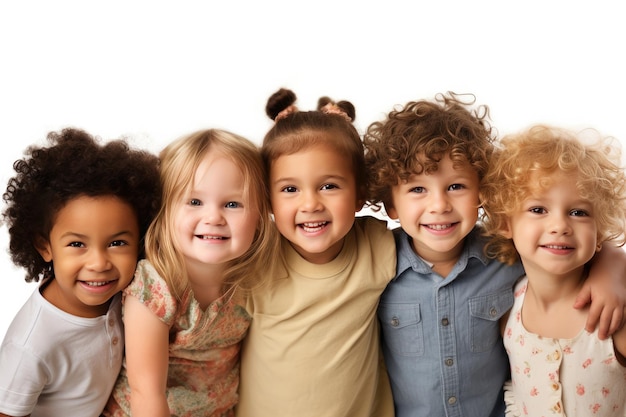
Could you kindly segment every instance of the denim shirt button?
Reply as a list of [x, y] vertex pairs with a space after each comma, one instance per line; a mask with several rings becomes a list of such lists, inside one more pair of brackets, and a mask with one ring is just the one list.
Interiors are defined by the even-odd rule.
[[400, 323], [400, 322], [399, 318], [394, 316], [391, 320], [391, 323], [390, 323], [392, 327], [398, 327]]
[[447, 358], [449, 359], [445, 359], [444, 363], [448, 366], [452, 366], [454, 364], [454, 360], [451, 358]]
[[442, 326], [448, 326], [449, 324], [449, 319], [447, 318], [443, 318], [441, 321]]
[[452, 405], [456, 404], [457, 400], [458, 399], [454, 396], [452, 396], [448, 398], [448, 404], [451, 405]]
[[498, 312], [497, 308], [493, 307], [492, 307], [489, 312], [489, 315], [492, 317], [496, 317], [498, 313]]

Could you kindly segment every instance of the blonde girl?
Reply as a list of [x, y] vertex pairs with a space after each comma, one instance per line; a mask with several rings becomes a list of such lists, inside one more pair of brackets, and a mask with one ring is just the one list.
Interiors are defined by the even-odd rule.
[[265, 176], [259, 150], [250, 141], [228, 132], [219, 130], [203, 130], [184, 137], [167, 146], [160, 154], [163, 203], [146, 236], [147, 261], [140, 263], [134, 280], [125, 293], [124, 318], [126, 329], [126, 361], [110, 400], [106, 415], [121, 416], [230, 416], [237, 400], [240, 343], [252, 319], [239, 304], [243, 292], [261, 283], [257, 274], [260, 260], [271, 258], [277, 241], [271, 220], [268, 200], [263, 182]]
[[588, 275], [589, 262], [602, 247], [617, 243], [623, 245], [626, 220], [626, 177], [621, 167], [617, 149], [602, 141], [588, 144], [573, 132], [546, 126], [535, 126], [521, 133], [505, 138], [485, 180], [484, 207], [486, 214], [486, 230], [493, 238], [487, 248], [491, 255], [506, 263], [521, 259], [526, 275], [515, 287], [515, 302], [508, 318], [504, 318], [504, 344], [510, 359], [512, 380], [506, 387], [507, 416], [533, 415], [585, 415], [624, 416], [626, 388], [626, 331], [623, 327], [606, 340], [599, 339], [597, 330], [591, 333], [584, 329], [590, 308], [578, 310], [571, 306]]

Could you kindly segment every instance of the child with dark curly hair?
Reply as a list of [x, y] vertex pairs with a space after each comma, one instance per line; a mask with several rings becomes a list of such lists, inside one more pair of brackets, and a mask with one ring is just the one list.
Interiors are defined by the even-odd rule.
[[133, 149], [122, 139], [100, 144], [97, 139], [81, 130], [69, 128], [48, 134], [49, 146], [29, 146], [24, 157], [13, 163], [16, 175], [10, 179], [3, 198], [7, 205], [2, 215], [10, 233], [10, 252], [13, 262], [26, 270], [26, 282], [42, 281], [17, 314], [8, 329], [0, 349], [0, 416], [100, 416], [121, 368], [124, 349], [124, 336], [121, 318], [121, 291], [131, 282], [138, 260], [143, 257], [143, 237], [159, 206], [160, 188], [157, 157], [145, 151]]
[[[487, 258], [483, 250], [486, 241], [478, 224], [481, 188], [494, 148], [487, 106], [472, 107], [474, 101], [463, 100], [462, 96], [451, 93], [438, 95], [435, 100], [414, 101], [390, 112], [385, 120], [371, 124], [364, 138], [367, 166], [373, 177], [370, 184], [370, 202], [378, 207], [384, 206], [389, 216], [399, 221], [401, 227], [395, 230], [397, 257], [396, 275], [381, 296], [378, 313], [382, 329], [382, 348], [391, 383], [396, 416], [503, 416], [502, 386], [507, 377], [509, 366], [500, 335], [498, 321], [513, 305], [513, 285], [524, 272], [520, 263], [509, 266]], [[602, 309], [602, 328], [614, 331], [621, 320], [624, 296], [622, 281], [623, 251], [613, 247], [610, 254], [594, 267], [594, 297], [587, 326], [594, 327]], [[580, 290], [580, 306], [588, 294]], [[614, 311], [619, 318], [612, 324], [610, 319]]]

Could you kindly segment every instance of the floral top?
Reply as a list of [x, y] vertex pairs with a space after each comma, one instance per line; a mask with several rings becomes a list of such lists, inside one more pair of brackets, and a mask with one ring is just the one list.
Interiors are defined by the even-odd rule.
[[[142, 259], [139, 263], [133, 282], [124, 290], [124, 295], [136, 297], [166, 324], [170, 327], [169, 363], [167, 389], [167, 398], [171, 414], [179, 417], [232, 416], [234, 407], [238, 399], [240, 343], [248, 329], [251, 319], [243, 307], [239, 306], [230, 298], [222, 298], [215, 301], [203, 312], [197, 301], [191, 296], [178, 306], [166, 283], [157, 273], [148, 261]], [[130, 416], [130, 392], [124, 363], [123, 367], [104, 415], [109, 416]]]
[[515, 291], [515, 301], [505, 328], [504, 343], [510, 359], [512, 380], [505, 385], [505, 401], [507, 405], [506, 416], [546, 416], [626, 416], [626, 369], [617, 362], [611, 337], [603, 341], [597, 337], [597, 330], [593, 333], [588, 333], [583, 329], [574, 339], [561, 339], [545, 338], [525, 330], [521, 318], [521, 311], [527, 286], [527, 277], [517, 284]]

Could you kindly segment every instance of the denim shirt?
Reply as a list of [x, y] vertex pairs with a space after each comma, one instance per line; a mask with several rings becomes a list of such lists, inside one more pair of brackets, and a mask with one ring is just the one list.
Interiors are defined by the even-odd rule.
[[436, 416], [488, 417], [504, 415], [502, 387], [509, 374], [509, 365], [500, 334], [499, 319], [513, 306], [513, 285], [524, 272], [520, 263], [510, 266], [487, 258], [483, 253], [484, 241], [477, 226], [467, 237], [461, 256], [448, 276], [444, 278], [432, 271], [431, 267], [413, 252], [410, 236], [400, 229], [394, 230], [397, 249], [397, 273], [381, 296], [378, 314], [381, 323], [383, 351], [392, 387], [397, 417]]

